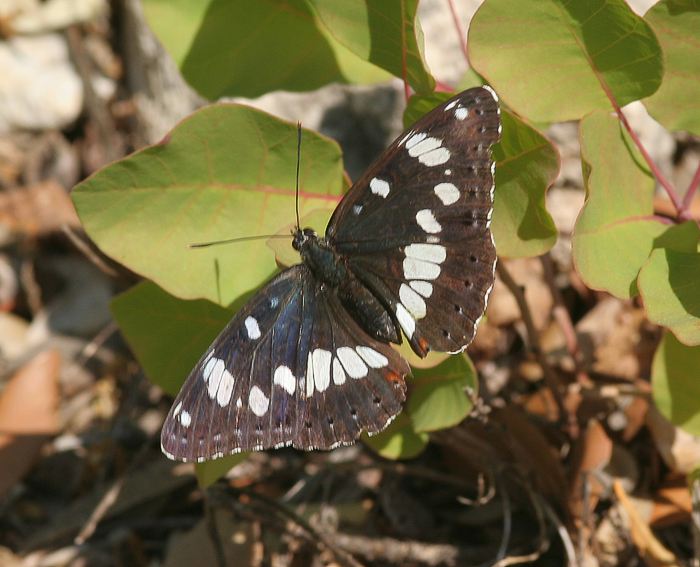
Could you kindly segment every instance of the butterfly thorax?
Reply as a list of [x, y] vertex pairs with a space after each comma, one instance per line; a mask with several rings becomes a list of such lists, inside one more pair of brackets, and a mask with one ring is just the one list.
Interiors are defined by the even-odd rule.
[[337, 287], [348, 278], [347, 270], [341, 257], [324, 238], [319, 238], [315, 231], [309, 228], [297, 230], [294, 235], [293, 246], [300, 254], [303, 261], [318, 280], [333, 287]]

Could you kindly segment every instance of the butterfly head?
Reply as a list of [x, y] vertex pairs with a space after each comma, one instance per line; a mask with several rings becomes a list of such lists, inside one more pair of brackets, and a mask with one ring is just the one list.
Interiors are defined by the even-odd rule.
[[310, 240], [314, 240], [318, 238], [317, 233], [312, 229], [307, 227], [303, 229], [297, 229], [294, 234], [292, 245], [295, 250], [300, 251]]

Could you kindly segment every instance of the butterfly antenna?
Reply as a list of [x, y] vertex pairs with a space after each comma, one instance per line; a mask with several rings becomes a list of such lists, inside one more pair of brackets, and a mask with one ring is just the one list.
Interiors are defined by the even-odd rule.
[[296, 224], [297, 230], [300, 230], [299, 201], [299, 182], [300, 168], [301, 146], [302, 131], [301, 122], [297, 122], [297, 152], [296, 175], [295, 203], [296, 213]]
[[272, 234], [270, 235], [261, 235], [242, 237], [220, 240], [201, 243], [188, 244], [188, 248], [202, 248], [221, 244], [225, 244], [263, 239], [291, 238], [292, 234]]

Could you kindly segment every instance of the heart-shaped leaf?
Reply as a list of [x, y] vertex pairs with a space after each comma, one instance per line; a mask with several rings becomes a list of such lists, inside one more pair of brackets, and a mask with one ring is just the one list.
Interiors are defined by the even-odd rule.
[[700, 0], [661, 0], [648, 11], [644, 17], [656, 34], [663, 50], [665, 71], [663, 83], [656, 93], [643, 102], [653, 117], [670, 130], [686, 130], [700, 136], [700, 74], [698, 36], [700, 28]]
[[582, 120], [580, 127], [581, 154], [587, 195], [584, 207], [577, 220], [573, 237], [573, 257], [578, 273], [589, 287], [608, 291], [620, 298], [628, 298], [637, 295], [636, 279], [641, 267], [647, 259], [657, 237], [668, 229], [668, 225], [653, 217], [654, 180], [643, 167], [641, 158], [616, 118], [603, 111], [593, 113]]
[[416, 16], [418, 0], [385, 0], [381, 2], [368, 2], [364, 0], [309, 0], [319, 20], [325, 27], [333, 38], [350, 50], [363, 60], [368, 61], [388, 71], [397, 77], [405, 79], [418, 93], [430, 93], [436, 84], [426, 68], [423, 59], [423, 38], [421, 28]]
[[663, 415], [675, 425], [684, 429], [693, 435], [700, 436], [700, 380], [698, 380], [698, 370], [700, 366], [700, 346], [690, 347], [681, 343], [670, 333], [666, 333], [655, 354], [652, 367], [652, 382], [654, 402]]
[[467, 387], [475, 394], [478, 386], [476, 372], [469, 358], [464, 353], [450, 357], [435, 368], [414, 370], [411, 385], [411, 392], [406, 408], [411, 420], [415, 432], [422, 433], [434, 431], [454, 426], [466, 418], [472, 407], [472, 402], [466, 391]]
[[561, 121], [581, 118], [595, 109], [611, 109], [606, 90], [622, 105], [646, 97], [655, 92], [661, 83], [663, 66], [660, 46], [650, 26], [632, 11], [624, 0], [592, 0], [588, 1], [546, 0], [523, 2], [519, 0], [489, 0], [481, 5], [470, 25], [468, 47], [472, 66], [492, 85], [515, 112], [535, 122]]
[[[317, 19], [311, 5], [305, 0], [207, 0], [196, 2], [185, 0], [144, 0], [144, 11], [150, 26], [175, 60], [188, 83], [203, 96], [212, 100], [225, 96], [256, 97], [275, 90], [302, 91], [312, 90], [333, 82], [370, 83], [386, 80], [389, 75], [378, 67], [362, 59], [334, 38], [326, 27]], [[360, 29], [356, 31], [361, 37], [365, 30]]]
[[[639, 274], [638, 284], [647, 315], [652, 322], [669, 328], [681, 342], [690, 346], [700, 346], [700, 254], [697, 250], [697, 239], [695, 250], [688, 252], [665, 248], [654, 250]], [[688, 223], [694, 225], [697, 230], [695, 223]]]
[[364, 443], [374, 451], [384, 458], [393, 460], [413, 458], [421, 453], [427, 445], [429, 438], [427, 433], [417, 433], [413, 428], [410, 418], [402, 411], [385, 430], [375, 435], [371, 436], [363, 434], [362, 439]]
[[[258, 286], [276, 270], [274, 256], [262, 240], [191, 250], [189, 244], [235, 237], [274, 233], [294, 219], [297, 136], [296, 126], [246, 106], [234, 104], [216, 104], [198, 111], [179, 124], [163, 142], [138, 152], [99, 171], [74, 189], [72, 198], [87, 233], [105, 253], [136, 272], [146, 276], [171, 294], [188, 299], [202, 297], [226, 306], [246, 291]], [[300, 213], [337, 203], [344, 188], [340, 150], [335, 142], [307, 130], [303, 133], [300, 184]]]

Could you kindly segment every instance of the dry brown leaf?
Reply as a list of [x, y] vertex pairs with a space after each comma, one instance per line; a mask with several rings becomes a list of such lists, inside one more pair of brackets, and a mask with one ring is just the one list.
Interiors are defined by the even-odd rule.
[[574, 449], [574, 457], [572, 469], [575, 474], [571, 485], [570, 508], [573, 516], [580, 521], [585, 517], [590, 517], [604, 491], [604, 487], [598, 476], [609, 463], [612, 456], [613, 444], [602, 425], [596, 420], [590, 420], [585, 432]]
[[673, 475], [671, 478], [667, 479], [654, 496], [654, 505], [649, 522], [652, 527], [657, 528], [666, 527], [680, 523], [686, 524], [690, 520], [690, 516], [692, 511], [692, 502], [690, 492], [685, 475]]
[[47, 180], [29, 186], [7, 190], [0, 194], [0, 225], [12, 232], [24, 234], [31, 236], [39, 236], [60, 230], [64, 224], [77, 228], [80, 224], [78, 218], [67, 191], [57, 182], [53, 180]]
[[59, 353], [53, 349], [38, 354], [11, 378], [0, 396], [0, 461], [3, 465], [0, 469], [0, 496], [4, 493], [20, 479], [31, 467], [41, 447], [48, 437], [59, 431], [59, 417], [58, 413], [59, 397], [58, 379], [61, 360]]
[[650, 567], [680, 567], [680, 563], [672, 552], [665, 547], [653, 534], [648, 524], [643, 520], [636, 507], [625, 491], [620, 481], [615, 480], [613, 486], [615, 494], [626, 513], [629, 519], [631, 537], [633, 542], [646, 564]]
[[698, 467], [700, 463], [700, 439], [675, 426], [669, 421], [652, 405], [647, 413], [646, 422], [654, 440], [657, 448], [663, 459], [672, 471], [684, 474], [688, 474]]

